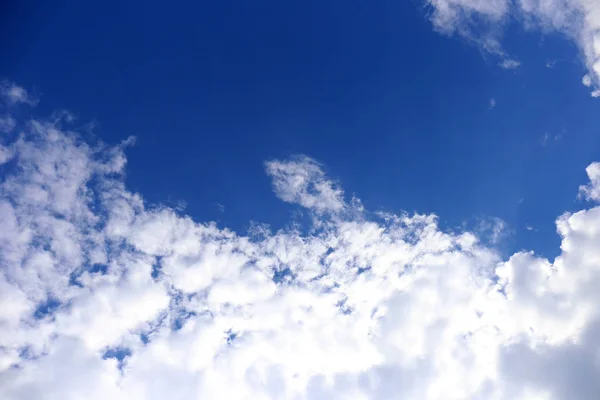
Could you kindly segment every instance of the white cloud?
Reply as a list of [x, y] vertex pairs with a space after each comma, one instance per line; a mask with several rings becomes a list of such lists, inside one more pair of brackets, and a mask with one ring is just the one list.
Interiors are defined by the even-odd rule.
[[550, 134], [547, 132], [545, 132], [541, 140], [541, 143], [543, 147], [547, 146], [548, 142], [550, 138]]
[[497, 103], [495, 99], [496, 98], [490, 98], [489, 103], [489, 109], [491, 109], [495, 108]]
[[316, 161], [305, 156], [299, 156], [287, 161], [270, 161], [265, 164], [267, 173], [272, 178], [275, 194], [281, 199], [289, 203], [295, 203], [318, 212], [324, 212], [328, 211], [335, 212], [339, 211], [344, 208], [343, 192], [333, 182], [326, 178], [321, 166]]
[[511, 18], [524, 23], [525, 27], [531, 29], [539, 29], [545, 32], [558, 32], [573, 40], [579, 47], [588, 71], [589, 83], [585, 86], [594, 86], [596, 95], [600, 84], [600, 3], [596, 0], [438, 0], [425, 0], [433, 9], [431, 20], [436, 29], [447, 34], [458, 34], [481, 46], [488, 51], [501, 56], [506, 55], [500, 43], [503, 29]]
[[512, 59], [504, 59], [499, 65], [501, 68], [506, 69], [514, 69], [518, 68], [521, 64], [518, 60]]
[[24, 103], [33, 106], [37, 104], [38, 100], [30, 94], [23, 88], [11, 82], [5, 80], [5, 81], [0, 82], [0, 95], [7, 103], [11, 104], [15, 104]]
[[[123, 146], [89, 145], [55, 121], [33, 118], [16, 141], [2, 143], [17, 163], [0, 186], [0, 398], [10, 400], [129, 399], [382, 399], [594, 399], [597, 393], [600, 304], [600, 206], [561, 215], [556, 224], [562, 238], [561, 253], [553, 262], [525, 251], [503, 260], [493, 246], [505, 224], [491, 219], [484, 234], [442, 231], [434, 215], [385, 214], [374, 216], [357, 207], [348, 213], [342, 190], [325, 175], [321, 166], [307, 157], [266, 163], [277, 197], [313, 211], [322, 221], [309, 235], [291, 229], [273, 232], [261, 225], [247, 235], [196, 222], [172, 209], [146, 205], [140, 195], [127, 191], [121, 174], [126, 164]], [[591, 182], [581, 188], [582, 197], [600, 201], [600, 166], [593, 163], [587, 170]]]
[[586, 199], [592, 201], [600, 201], [600, 163], [593, 163], [587, 167], [586, 171], [588, 176], [590, 180], [589, 184], [580, 187], [580, 195]]

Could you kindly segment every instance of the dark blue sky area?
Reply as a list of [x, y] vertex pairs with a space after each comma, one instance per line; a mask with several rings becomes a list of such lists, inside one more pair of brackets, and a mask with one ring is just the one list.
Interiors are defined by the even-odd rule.
[[[436, 212], [445, 225], [456, 226], [479, 217], [501, 217], [514, 231], [509, 248], [532, 248], [552, 255], [558, 251], [554, 220], [562, 211], [581, 207], [575, 201], [578, 186], [586, 181], [584, 167], [600, 157], [597, 116], [598, 104], [579, 83], [584, 72], [576, 49], [558, 37], [533, 34], [509, 26], [505, 43], [507, 52], [522, 61], [522, 67], [508, 71], [497, 67], [498, 60], [459, 39], [438, 35], [427, 20], [428, 11], [419, 0], [253, 1], [152, 2], [23, 1], [3, 3], [0, 14], [0, 76], [41, 93], [40, 114], [59, 108], [75, 111], [81, 123], [97, 120], [96, 134], [105, 141], [116, 142], [134, 134], [139, 138], [136, 146], [129, 151], [128, 185], [150, 201], [172, 204], [185, 200], [188, 213], [200, 220], [214, 219], [234, 229], [245, 229], [251, 219], [281, 227], [289, 220], [290, 207], [276, 199], [263, 172], [263, 160], [304, 153], [324, 163], [331, 176], [341, 182], [347, 193], [358, 195], [370, 210]], [[553, 68], [546, 68], [547, 61], [556, 61]], [[496, 106], [490, 110], [490, 99], [495, 98]], [[539, 231], [526, 231], [526, 223]], [[222, 213], [216, 203], [226, 206]]]

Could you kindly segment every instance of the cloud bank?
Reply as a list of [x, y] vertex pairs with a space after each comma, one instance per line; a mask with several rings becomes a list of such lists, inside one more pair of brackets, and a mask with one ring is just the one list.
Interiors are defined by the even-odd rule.
[[[0, 136], [2, 177], [0, 193], [0, 398], [8, 400], [141, 399], [561, 399], [597, 399], [600, 392], [600, 237], [600, 207], [594, 206], [557, 217], [557, 232], [562, 236], [561, 255], [552, 261], [522, 251], [504, 260], [472, 232], [449, 232], [439, 229], [435, 215], [371, 214], [356, 202], [345, 202], [343, 191], [325, 175], [321, 165], [306, 156], [265, 163], [277, 197], [306, 209], [318, 223], [307, 235], [291, 229], [272, 232], [265, 228], [247, 233], [238, 233], [190, 218], [171, 208], [147, 204], [140, 195], [129, 191], [124, 184], [126, 142], [116, 146], [84, 141], [66, 121], [33, 117], [16, 121], [11, 133]], [[581, 197], [592, 202], [600, 200], [600, 168], [595, 163], [587, 169], [590, 181], [581, 187]]]
[[545, 32], [559, 32], [575, 42], [582, 53], [588, 73], [584, 79], [585, 84], [594, 88], [592, 94], [595, 98], [600, 96], [600, 3], [596, 0], [425, 0], [432, 10], [431, 20], [436, 29], [445, 34], [457, 34], [481, 46], [488, 51], [506, 57], [501, 45], [502, 29], [510, 19], [522, 22], [527, 29], [539, 29]]

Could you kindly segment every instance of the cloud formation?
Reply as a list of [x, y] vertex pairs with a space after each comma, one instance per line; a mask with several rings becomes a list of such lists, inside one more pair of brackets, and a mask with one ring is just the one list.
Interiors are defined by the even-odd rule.
[[580, 195], [590, 201], [595, 201], [600, 202], [600, 163], [596, 162], [588, 166], [586, 169], [587, 174], [590, 180], [589, 184], [580, 187]]
[[27, 104], [32, 106], [36, 105], [38, 100], [23, 88], [9, 81], [5, 80], [0, 82], [0, 96], [3, 100], [4, 105], [13, 105], [22, 103]]
[[596, 97], [600, 95], [600, 3], [596, 0], [424, 0], [432, 9], [431, 20], [436, 29], [445, 34], [458, 34], [476, 43], [492, 53], [505, 56], [501, 43], [502, 31], [507, 22], [512, 18], [523, 23], [528, 29], [539, 29], [545, 32], [558, 32], [573, 40], [580, 49], [588, 72], [584, 81], [585, 85], [594, 87], [592, 95]]
[[[15, 138], [0, 137], [6, 163], [0, 189], [0, 398], [9, 400], [132, 399], [430, 399], [596, 399], [600, 390], [598, 385], [600, 340], [600, 207], [595, 206], [558, 217], [557, 229], [562, 238], [561, 255], [552, 261], [521, 251], [504, 260], [473, 232], [447, 232], [440, 229], [435, 215], [388, 214], [374, 215], [345, 200], [343, 191], [326, 176], [320, 164], [305, 156], [265, 163], [276, 195], [313, 213], [320, 224], [307, 235], [292, 229], [273, 232], [264, 229], [245, 234], [198, 222], [174, 209], [150, 205], [124, 185], [126, 143], [115, 146], [86, 142], [62, 121], [33, 117], [15, 122], [21, 133]], [[589, 201], [600, 201], [600, 168], [594, 163], [587, 170], [591, 181], [580, 190]]]
[[286, 202], [298, 204], [305, 208], [320, 212], [337, 212], [344, 208], [343, 191], [337, 187], [332, 181], [326, 178], [321, 166], [314, 160], [305, 156], [298, 156], [293, 159], [284, 162], [277, 160], [270, 161], [265, 164], [267, 174], [271, 177], [275, 194], [282, 200]]
[[510, 70], [513, 69], [517, 69], [521, 64], [518, 60], [510, 59], [506, 59], [499, 63], [499, 66], [504, 69]]

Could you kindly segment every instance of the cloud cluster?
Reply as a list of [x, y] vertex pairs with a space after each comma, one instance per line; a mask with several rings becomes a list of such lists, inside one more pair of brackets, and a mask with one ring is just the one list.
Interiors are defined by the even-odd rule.
[[600, 3], [596, 0], [424, 0], [432, 7], [431, 21], [438, 30], [446, 34], [458, 34], [480, 45], [487, 50], [502, 56], [506, 56], [500, 44], [502, 29], [511, 16], [520, 21], [528, 28], [539, 29], [546, 32], [555, 31], [565, 35], [576, 43], [580, 49], [589, 72], [584, 79], [586, 86], [594, 86], [593, 97], [600, 97]]
[[[311, 232], [255, 230], [247, 235], [196, 221], [170, 208], [149, 205], [124, 185], [125, 147], [86, 142], [64, 122], [33, 117], [25, 123], [15, 122], [15, 137], [1, 136], [3, 153], [0, 198], [0, 398], [8, 400], [141, 399], [523, 399], [597, 399], [600, 392], [600, 305], [600, 206], [565, 214], [556, 220], [562, 252], [553, 262], [524, 251], [504, 260], [473, 233], [441, 231], [434, 215], [371, 215], [355, 202], [345, 202], [342, 190], [327, 177], [319, 164], [307, 157], [267, 162], [266, 169], [278, 198], [305, 207], [320, 223]], [[595, 163], [587, 169], [591, 182], [580, 190], [588, 200], [600, 201], [600, 171]]]

